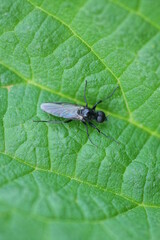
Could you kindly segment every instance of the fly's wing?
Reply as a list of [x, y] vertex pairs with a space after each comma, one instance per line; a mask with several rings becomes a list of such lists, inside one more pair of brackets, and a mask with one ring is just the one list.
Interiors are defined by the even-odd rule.
[[81, 117], [78, 113], [78, 110], [85, 108], [83, 107], [72, 104], [66, 103], [43, 103], [42, 105], [41, 103], [41, 108], [43, 111], [55, 116], [69, 119], [73, 119], [82, 120], [82, 115]]

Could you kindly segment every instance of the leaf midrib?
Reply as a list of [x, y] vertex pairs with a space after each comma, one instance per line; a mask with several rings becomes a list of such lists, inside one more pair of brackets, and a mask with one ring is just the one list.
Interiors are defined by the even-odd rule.
[[[70, 179], [70, 181], [75, 181], [80, 184], [87, 185], [89, 187], [95, 188], [99, 190], [99, 191], [106, 192], [110, 193], [116, 196], [124, 199], [130, 202], [135, 205], [140, 207], [153, 208], [160, 208], [160, 205], [155, 205], [140, 203], [135, 201], [135, 200], [124, 195], [116, 192], [110, 189], [104, 188], [98, 185], [93, 184], [87, 181], [84, 181], [80, 179], [55, 171], [56, 170], [45, 169], [35, 166], [29, 163], [25, 162], [21, 159], [11, 155], [5, 152], [0, 152], [0, 154], [1, 154], [10, 158], [16, 161], [17, 162], [29, 167], [33, 169], [33, 171], [38, 171], [52, 173], [58, 176], [59, 176]], [[8, 184], [8, 182], [3, 184], [0, 187], [2, 187], [7, 184]], [[23, 177], [22, 175], [21, 177]]]
[[[9, 66], [1, 60], [0, 59], [0, 64], [7, 69], [11, 71], [23, 80], [23, 82], [29, 84], [38, 88], [41, 90], [43, 90], [52, 93], [61, 97], [72, 101], [78, 104], [83, 105], [84, 105], [84, 102], [81, 101], [64, 94], [60, 92], [58, 92], [54, 90], [39, 84], [28, 79], [24, 76], [11, 67]], [[126, 122], [140, 129], [145, 132], [149, 133], [148, 134], [157, 138], [160, 139], [160, 134], [155, 131], [153, 131], [140, 123], [139, 123], [135, 121], [131, 118], [126, 118], [118, 114], [112, 113], [114, 112], [106, 111], [106, 109], [105, 109], [98, 107], [97, 109], [104, 111], [107, 114], [109, 114], [114, 117], [121, 120]], [[19, 85], [20, 83], [16, 84], [13, 85]], [[5, 88], [7, 88], [6, 85]]]

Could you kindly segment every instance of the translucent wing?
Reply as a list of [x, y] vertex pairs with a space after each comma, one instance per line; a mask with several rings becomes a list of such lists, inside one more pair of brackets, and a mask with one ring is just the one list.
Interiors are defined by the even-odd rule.
[[55, 116], [69, 119], [73, 119], [82, 120], [82, 115], [81, 117], [78, 113], [78, 110], [85, 108], [77, 105], [66, 103], [43, 103], [42, 105], [41, 103], [41, 108], [43, 111]]

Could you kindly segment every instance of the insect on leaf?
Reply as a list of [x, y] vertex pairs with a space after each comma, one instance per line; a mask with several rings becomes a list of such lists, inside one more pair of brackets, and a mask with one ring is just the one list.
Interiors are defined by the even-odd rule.
[[[0, 239], [8, 240], [27, 239], [42, 240], [46, 239], [67, 240], [83, 239], [90, 240], [98, 239], [105, 240], [137, 239], [156, 240], [160, 238], [160, 184], [159, 180], [160, 164], [160, 41], [160, 0], [151, 1], [103, 0], [78, 1], [68, 0], [0, 0], [0, 131]], [[86, 78], [88, 83], [86, 94], [89, 107], [93, 106], [96, 102], [107, 97], [118, 84], [119, 88], [112, 97], [99, 105], [97, 109], [108, 115], [108, 121], [98, 125], [101, 131], [119, 141], [119, 145], [103, 137], [94, 130], [89, 129], [89, 135], [98, 147], [93, 146], [89, 141], [82, 122], [77, 121], [61, 125], [42, 123], [36, 123], [32, 120], [60, 120], [44, 112], [40, 107], [42, 103], [65, 102], [72, 104], [85, 105], [83, 94]]]

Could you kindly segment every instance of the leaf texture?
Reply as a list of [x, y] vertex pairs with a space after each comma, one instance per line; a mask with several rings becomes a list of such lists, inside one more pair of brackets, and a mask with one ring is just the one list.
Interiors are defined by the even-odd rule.
[[[54, 239], [59, 240], [78, 239], [107, 239], [112, 240], [127, 239], [159, 239], [160, 235], [160, 105], [160, 6], [159, 0], [135, 0], [131, 1], [123, 0], [42, 0], [0, 0], [0, 174], [0, 239], [7, 240], [14, 239], [35, 240]], [[99, 105], [99, 109], [110, 115], [109, 120], [106, 124], [100, 125], [100, 129], [120, 142], [119, 146], [90, 129], [90, 137], [99, 146], [96, 150], [89, 142], [84, 127], [80, 122], [58, 125], [50, 125], [43, 123], [33, 123], [35, 119], [52, 120], [52, 117], [41, 111], [40, 107], [41, 103], [48, 102], [64, 101], [84, 105], [83, 95], [85, 79], [88, 80], [87, 100], [91, 105], [110, 94], [117, 85], [121, 87], [110, 100]]]

